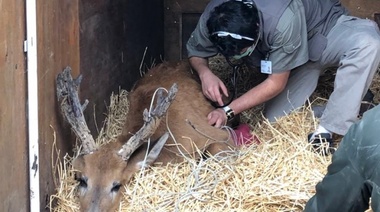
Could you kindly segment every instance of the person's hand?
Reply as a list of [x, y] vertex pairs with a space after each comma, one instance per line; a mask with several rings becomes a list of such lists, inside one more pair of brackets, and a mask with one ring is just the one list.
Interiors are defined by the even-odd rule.
[[210, 100], [214, 102], [216, 102], [221, 106], [223, 105], [222, 96], [223, 95], [227, 97], [228, 97], [228, 92], [226, 87], [222, 81], [214, 74], [210, 71], [207, 71], [209, 72], [205, 72], [202, 76], [200, 76], [202, 83], [202, 90], [204, 95]]
[[227, 117], [224, 111], [225, 110], [218, 108], [220, 109], [216, 109], [209, 113], [207, 117], [208, 119], [208, 123], [213, 126], [219, 128], [227, 123]]

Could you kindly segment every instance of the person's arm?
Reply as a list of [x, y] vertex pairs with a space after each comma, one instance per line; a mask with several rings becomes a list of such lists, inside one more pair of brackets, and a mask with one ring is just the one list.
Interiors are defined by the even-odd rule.
[[202, 86], [202, 90], [205, 96], [212, 101], [216, 102], [220, 105], [223, 105], [222, 96], [223, 95], [228, 96], [228, 92], [226, 87], [222, 81], [211, 71], [208, 65], [208, 60], [204, 58], [198, 57], [192, 57], [188, 59], [192, 67], [198, 74], [200, 78]]
[[218, 103], [219, 105], [223, 105], [222, 99], [222, 95], [228, 96], [227, 89], [223, 82], [210, 70], [208, 63], [208, 58], [215, 56], [218, 52], [217, 48], [214, 45], [209, 39], [209, 34], [206, 25], [207, 18], [210, 12], [216, 5], [221, 3], [218, 1], [211, 1], [206, 8], [204, 12], [201, 16], [196, 27], [192, 33], [186, 45], [189, 61], [192, 68], [197, 72], [199, 76], [201, 81], [203, 94], [210, 100]]
[[243, 111], [263, 103], [271, 99], [276, 96], [281, 92], [282, 92], [286, 85], [289, 77], [290, 71], [285, 71], [285, 72], [273, 74], [269, 75], [268, 78], [258, 85], [251, 89], [240, 97], [233, 101], [229, 106], [236, 112], [234, 113], [239, 113]]
[[[238, 114], [245, 110], [261, 104], [271, 99], [279, 94], [285, 87], [287, 83], [289, 77], [290, 71], [285, 71], [285, 72], [274, 74], [269, 75], [268, 78], [258, 85], [251, 89], [247, 92], [238, 98], [231, 102], [232, 103], [228, 106], [235, 112], [233, 113]], [[226, 115], [223, 109], [217, 109], [213, 111], [208, 115], [209, 124], [216, 126], [214, 127], [219, 127], [225, 123], [226, 123], [227, 119]]]

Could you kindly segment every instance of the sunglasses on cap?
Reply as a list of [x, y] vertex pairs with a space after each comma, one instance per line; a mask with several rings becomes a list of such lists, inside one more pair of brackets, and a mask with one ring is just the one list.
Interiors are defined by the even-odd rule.
[[210, 35], [217, 35], [219, 37], [224, 37], [231, 36], [232, 38], [240, 40], [244, 39], [252, 41], [256, 40], [250, 37], [244, 36], [234, 33], [232, 33], [224, 31], [217, 31], [215, 32], [214, 32]]

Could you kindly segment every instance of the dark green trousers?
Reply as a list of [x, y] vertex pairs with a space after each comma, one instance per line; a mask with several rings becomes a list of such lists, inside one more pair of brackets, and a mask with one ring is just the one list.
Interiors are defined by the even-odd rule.
[[316, 184], [316, 194], [306, 203], [305, 211], [331, 212], [364, 211], [369, 208], [369, 198], [372, 197], [371, 206], [374, 212], [380, 212], [380, 105], [365, 113], [361, 121], [351, 126], [334, 155], [331, 163], [328, 168], [328, 172], [320, 183]]

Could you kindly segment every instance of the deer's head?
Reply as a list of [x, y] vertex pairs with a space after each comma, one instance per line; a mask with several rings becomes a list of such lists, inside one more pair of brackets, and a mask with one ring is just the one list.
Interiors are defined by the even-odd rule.
[[82, 155], [78, 156], [74, 161], [73, 166], [76, 171], [75, 177], [78, 182], [77, 188], [81, 211], [114, 211], [117, 207], [120, 200], [125, 183], [128, 182], [133, 173], [133, 170], [128, 170], [128, 162], [121, 159], [121, 157], [116, 154], [113, 148], [114, 144], [104, 146], [95, 152], [90, 154]]
[[[124, 186], [131, 178], [135, 172], [145, 166], [151, 165], [157, 158], [169, 136], [168, 132], [164, 134], [157, 141], [153, 141], [153, 147], [145, 154], [145, 150], [138, 149], [153, 135], [160, 123], [161, 118], [165, 115], [178, 90], [177, 85], [174, 84], [166, 97], [163, 97], [162, 90], [157, 92], [157, 100], [156, 107], [149, 113], [146, 109], [143, 114], [144, 125], [136, 132], [132, 132], [134, 136], [119, 136], [118, 141], [109, 143], [97, 148], [88, 128], [83, 113], [86, 105], [81, 105], [79, 99], [77, 91], [81, 78], [73, 80], [68, 67], [57, 77], [57, 95], [60, 102], [62, 113], [71, 126], [77, 136], [82, 143], [82, 149], [81, 153], [74, 161], [73, 165], [76, 172], [76, 178], [78, 182], [78, 194], [80, 203], [81, 211], [102, 212], [114, 211], [118, 207]], [[135, 154], [136, 150], [144, 152], [144, 154]], [[147, 155], [146, 157], [140, 157], [141, 155]]]
[[[151, 165], [157, 158], [169, 135], [166, 133], [157, 141], [149, 152], [146, 157], [137, 157], [145, 154], [145, 150], [140, 150], [144, 154], [129, 155], [125, 155], [126, 152], [134, 153], [136, 149], [124, 149], [131, 147], [127, 143], [121, 146], [120, 142], [113, 142], [103, 146], [94, 152], [89, 154], [79, 156], [75, 159], [73, 164], [74, 168], [77, 172], [75, 177], [78, 182], [78, 193], [81, 211], [101, 212], [102, 211], [115, 211], [119, 205], [120, 200], [126, 184], [129, 182], [134, 173], [143, 167]], [[137, 148], [142, 144], [138, 144]]]

